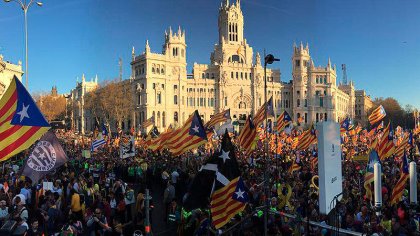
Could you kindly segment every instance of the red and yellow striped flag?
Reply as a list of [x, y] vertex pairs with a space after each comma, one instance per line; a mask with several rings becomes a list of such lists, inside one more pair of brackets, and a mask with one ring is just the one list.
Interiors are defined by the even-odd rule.
[[288, 126], [292, 121], [292, 120], [289, 114], [285, 111], [278, 117], [277, 122], [277, 130], [278, 132], [282, 132], [286, 126]]
[[240, 176], [231, 181], [225, 186], [217, 190], [212, 194], [211, 199], [211, 211], [213, 224], [216, 229], [218, 229], [222, 227], [226, 224], [237, 214], [245, 209], [246, 204], [249, 200], [246, 188]]
[[254, 125], [252, 120], [249, 116], [244, 127], [238, 137], [239, 145], [240, 143], [241, 148], [245, 149], [247, 153], [250, 153], [252, 150], [253, 143], [257, 135], [257, 130]]
[[406, 135], [399, 143], [396, 147], [395, 150], [394, 154], [394, 158], [399, 160], [404, 156], [405, 152], [406, 149], [407, 151], [410, 147], [409, 142], [409, 135]]
[[309, 130], [306, 130], [299, 138], [299, 142], [296, 148], [299, 150], [301, 150], [308, 149], [310, 145], [314, 143], [317, 139], [316, 135], [316, 131], [314, 127], [314, 125], [312, 125]]
[[368, 118], [369, 121], [371, 125], [373, 125], [378, 122], [382, 120], [386, 115], [385, 109], [384, 109], [382, 105], [380, 105], [374, 110], [373, 110], [371, 114]]
[[381, 140], [378, 142], [377, 147], [378, 154], [381, 160], [383, 160], [387, 158], [393, 154], [395, 150], [395, 147], [393, 141], [393, 132], [391, 124], [389, 123], [387, 127], [385, 129], [382, 136]]
[[175, 135], [172, 135], [167, 142], [165, 142], [170, 152], [175, 156], [180, 155], [191, 149], [196, 148], [203, 144], [207, 142], [207, 138], [205, 130], [200, 117], [197, 110], [188, 118], [183, 127], [174, 132]]
[[214, 126], [222, 122], [226, 122], [229, 118], [230, 120], [230, 109], [228, 109], [226, 110], [216, 114], [213, 116], [211, 118], [205, 125], [206, 128], [209, 128]]
[[24, 150], [28, 148], [46, 132], [49, 130], [50, 126], [36, 105], [36, 104], [28, 92], [17, 78], [18, 77], [14, 77], [5, 93], [0, 100], [0, 161], [4, 161]]
[[263, 105], [257, 112], [255, 115], [253, 123], [254, 123], [254, 125], [258, 127], [264, 121], [266, 113], [267, 115], [267, 117], [274, 116], [273, 105], [272, 97], [270, 97], [270, 99], [265, 103]]
[[405, 188], [405, 185], [409, 177], [409, 172], [408, 161], [405, 155], [404, 154], [401, 169], [401, 173], [400, 177], [398, 181], [393, 189], [392, 194], [390, 200], [391, 204], [393, 205], [397, 204], [400, 200], [402, 195]]

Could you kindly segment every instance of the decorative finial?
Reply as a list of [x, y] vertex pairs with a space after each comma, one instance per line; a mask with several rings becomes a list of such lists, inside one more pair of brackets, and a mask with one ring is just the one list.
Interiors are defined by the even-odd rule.
[[135, 48], [133, 45], [132, 50], [132, 59], [134, 62], [135, 58]]
[[145, 52], [146, 53], [150, 52], [150, 50], [149, 41], [147, 40], [146, 39]]
[[257, 52], [255, 61], [255, 65], [261, 65], [261, 58], [259, 52]]
[[83, 72], [82, 77], [82, 82], [85, 82], [85, 74]]

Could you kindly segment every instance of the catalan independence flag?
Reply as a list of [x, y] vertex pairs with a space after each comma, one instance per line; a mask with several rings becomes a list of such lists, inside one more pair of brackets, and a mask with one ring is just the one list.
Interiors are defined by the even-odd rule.
[[218, 124], [222, 122], [226, 122], [227, 120], [231, 118], [230, 115], [230, 109], [226, 109], [228, 110], [223, 111], [219, 113], [218, 113], [212, 117], [211, 118], [205, 125], [206, 128], [209, 128]]
[[407, 151], [410, 147], [409, 141], [410, 135], [406, 135], [401, 141], [395, 148], [394, 157], [395, 159], [402, 160], [400, 159], [404, 156], [406, 149]]
[[33, 99], [17, 77], [14, 77], [5, 93], [0, 100], [0, 161], [4, 161], [24, 150], [28, 148], [46, 132], [49, 130], [50, 126], [49, 124], [40, 111]]
[[296, 148], [299, 150], [301, 150], [308, 149], [310, 145], [317, 141], [316, 132], [316, 131], [313, 124], [310, 129], [305, 131], [299, 138], [298, 144]]
[[395, 148], [393, 140], [394, 136], [394, 132], [392, 128], [392, 125], [389, 123], [387, 127], [385, 128], [381, 139], [378, 143], [376, 149], [377, 147], [378, 154], [381, 160], [383, 160], [389, 157], [393, 154], [394, 154]]
[[350, 125], [350, 120], [351, 119], [347, 118], [345, 119], [341, 122], [340, 123], [340, 133], [342, 136], [345, 132], [349, 131]]
[[255, 126], [259, 126], [264, 121], [266, 113], [267, 115], [267, 117], [272, 116], [274, 116], [273, 103], [272, 97], [270, 97], [270, 99], [265, 103], [263, 105], [257, 112], [255, 115], [254, 120], [254, 122]]
[[288, 126], [292, 121], [292, 120], [289, 114], [285, 111], [278, 117], [277, 122], [277, 130], [278, 132], [282, 132], [286, 126]]
[[404, 154], [401, 168], [401, 172], [400, 177], [398, 181], [393, 189], [392, 194], [390, 200], [391, 204], [393, 205], [397, 204], [400, 200], [402, 196], [406, 184], [409, 178], [409, 172], [408, 161], [405, 154]]
[[202, 121], [197, 110], [188, 119], [182, 127], [174, 132], [177, 135], [173, 135], [166, 141], [164, 140], [170, 152], [175, 156], [180, 155], [191, 149], [196, 148], [203, 144], [207, 142], [206, 131], [202, 123]]
[[227, 224], [235, 215], [244, 210], [249, 199], [247, 192], [247, 189], [244, 184], [241, 177], [237, 177], [229, 182], [226, 186], [216, 190], [211, 197], [211, 211], [213, 224], [216, 229], [220, 228]]
[[364, 187], [366, 191], [366, 197], [367, 199], [372, 200], [372, 192], [371, 185], [374, 181], [374, 170], [373, 170], [375, 162], [380, 162], [379, 157], [376, 151], [372, 149], [369, 155], [369, 160], [367, 166], [365, 175], [364, 180]]
[[146, 129], [148, 127], [155, 124], [155, 120], [153, 115], [152, 117], [151, 117], [143, 122], [142, 124], [142, 128]]
[[378, 122], [382, 120], [386, 115], [385, 109], [384, 109], [382, 105], [380, 105], [374, 110], [373, 110], [371, 114], [368, 118], [369, 121], [371, 125], [373, 125]]
[[253, 143], [257, 135], [257, 130], [253, 122], [251, 117], [249, 116], [244, 127], [241, 131], [238, 137], [239, 143], [241, 147], [241, 148], [245, 149], [247, 153], [250, 153], [252, 150]]

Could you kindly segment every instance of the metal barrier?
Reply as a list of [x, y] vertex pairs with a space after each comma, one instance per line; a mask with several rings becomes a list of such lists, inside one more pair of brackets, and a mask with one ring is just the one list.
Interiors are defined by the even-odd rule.
[[[310, 225], [333, 231], [338, 233], [332, 235], [344, 235], [342, 234], [348, 235], [359, 236], [368, 235], [366, 234], [365, 234], [340, 228], [339, 228], [325, 224], [321, 224], [320, 222], [317, 222], [309, 220]], [[211, 228], [210, 231], [215, 235], [227, 235], [233, 231], [246, 220], [251, 217], [260, 210], [264, 208], [265, 207], [258, 207], [252, 213], [245, 217], [239, 222], [224, 230], [215, 230]], [[269, 214], [274, 215], [280, 215], [280, 216], [292, 219], [296, 219], [297, 217], [298, 216], [294, 215], [270, 209], [270, 210]], [[302, 223], [308, 223], [308, 220], [302, 219], [301, 220]]]

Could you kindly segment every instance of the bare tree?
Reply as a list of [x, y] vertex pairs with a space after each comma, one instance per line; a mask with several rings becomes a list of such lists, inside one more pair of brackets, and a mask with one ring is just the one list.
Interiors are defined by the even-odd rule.
[[47, 94], [43, 92], [39, 92], [32, 95], [42, 113], [49, 122], [53, 121], [54, 120], [63, 120], [65, 117], [66, 104], [66, 100], [63, 96], [57, 95], [59, 96], [55, 96], [51, 94]]
[[113, 80], [115, 81], [107, 81], [103, 83], [95, 90], [86, 95], [85, 104], [86, 108], [89, 109], [96, 118], [96, 122], [99, 123], [98, 119], [100, 116], [109, 127], [110, 121], [116, 121], [120, 128], [122, 122], [125, 118], [129, 117], [131, 106], [131, 96], [130, 85], [128, 81], [123, 81], [121, 82]]

